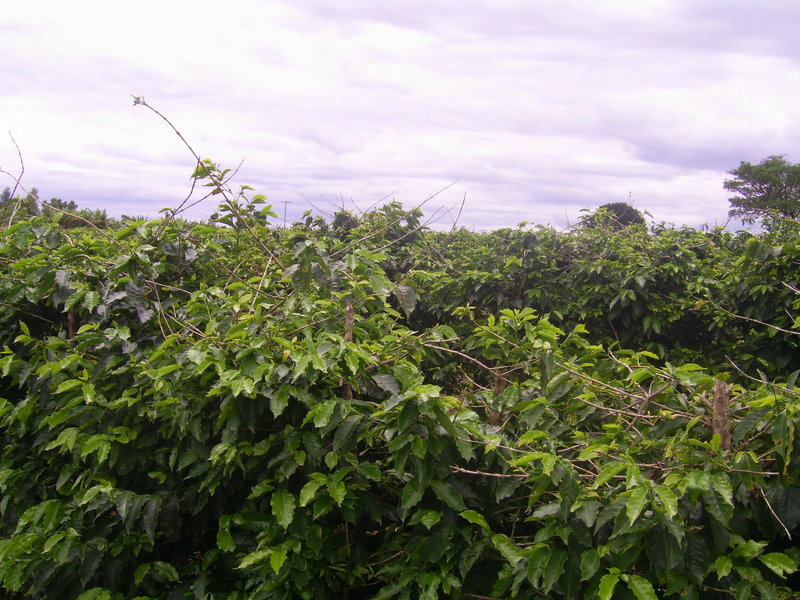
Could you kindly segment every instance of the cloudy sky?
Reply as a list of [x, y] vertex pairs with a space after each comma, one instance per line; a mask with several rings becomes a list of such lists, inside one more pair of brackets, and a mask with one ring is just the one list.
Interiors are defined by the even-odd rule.
[[[722, 183], [730, 169], [778, 153], [800, 162], [800, 35], [800, 3], [795, 0], [413, 0], [180, 1], [41, 1], [5, 3], [0, 24], [0, 169], [17, 176], [21, 170], [12, 134], [24, 159], [23, 185], [38, 188], [42, 199], [57, 197], [113, 214], [156, 215], [159, 209], [178, 205], [189, 193], [193, 156], [164, 121], [143, 106], [133, 107], [132, 95], [140, 96], [170, 119], [199, 154], [232, 169], [242, 163], [235, 181], [266, 195], [282, 219], [285, 208], [291, 221], [307, 210], [363, 209], [392, 197], [411, 208], [433, 195], [425, 207], [440, 228], [449, 227], [465, 198], [460, 224], [478, 229], [528, 223], [573, 224], [583, 209], [626, 200], [658, 221], [695, 225], [725, 223], [729, 203]], [[211, 200], [198, 204], [190, 215], [201, 219], [215, 209]], [[0, 185], [14, 185], [7, 174]]]

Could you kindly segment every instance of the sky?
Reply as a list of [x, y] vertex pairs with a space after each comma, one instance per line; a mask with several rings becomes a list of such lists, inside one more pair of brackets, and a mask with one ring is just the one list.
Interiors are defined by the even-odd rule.
[[[12, 186], [21, 173], [24, 187], [37, 188], [42, 199], [56, 197], [115, 215], [157, 215], [160, 209], [178, 206], [191, 193], [192, 153], [164, 119], [132, 99], [138, 95], [169, 120], [198, 155], [237, 171], [232, 186], [248, 185], [267, 197], [282, 224], [310, 211], [327, 216], [339, 209], [358, 211], [395, 199], [407, 208], [422, 205], [433, 229], [458, 225], [480, 230], [529, 223], [566, 227], [602, 204], [627, 201], [656, 221], [692, 226], [725, 224], [729, 205], [723, 182], [742, 161], [757, 162], [776, 153], [800, 163], [800, 35], [800, 3], [795, 0], [403, 0], [184, 1], [142, 0], [131, 2], [40, 0], [5, 4], [0, 33], [0, 187]], [[185, 215], [202, 220], [215, 210], [217, 197], [197, 203]]]

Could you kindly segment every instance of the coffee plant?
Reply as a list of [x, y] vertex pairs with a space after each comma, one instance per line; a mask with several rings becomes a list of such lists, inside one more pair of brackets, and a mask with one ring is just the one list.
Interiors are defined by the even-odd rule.
[[285, 230], [269, 225], [275, 214], [245, 187], [232, 195], [218, 166], [203, 160], [193, 175], [223, 199], [211, 223], [187, 223], [172, 212], [157, 220], [131, 220], [115, 228], [65, 228], [45, 215], [11, 223], [0, 232], [0, 581], [6, 598], [124, 599], [544, 599], [789, 598], [795, 588], [800, 530], [798, 336], [797, 223], [786, 221], [760, 234], [650, 227], [523, 228], [485, 233], [429, 231], [397, 204], [327, 224], [310, 218]]

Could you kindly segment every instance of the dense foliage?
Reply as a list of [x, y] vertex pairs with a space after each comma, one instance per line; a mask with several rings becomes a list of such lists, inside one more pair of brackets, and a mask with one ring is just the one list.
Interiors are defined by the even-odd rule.
[[[311, 218], [288, 229], [270, 228], [262, 197], [225, 199], [211, 223], [187, 223], [174, 219], [132, 221], [117, 229], [65, 228], [49, 215], [16, 222], [0, 235], [0, 585], [12, 598], [287, 598], [601, 598], [776, 598], [786, 593], [800, 555], [792, 543], [800, 533], [798, 425], [797, 278], [800, 244], [796, 222], [784, 222], [761, 234], [601, 224], [560, 233], [548, 228], [438, 234], [419, 227], [419, 213], [392, 204], [361, 217], [342, 214], [331, 224]], [[217, 187], [213, 162], [194, 173]]]

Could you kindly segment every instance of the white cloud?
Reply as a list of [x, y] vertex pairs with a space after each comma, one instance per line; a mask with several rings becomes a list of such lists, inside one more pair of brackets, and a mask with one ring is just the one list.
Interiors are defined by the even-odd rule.
[[[44, 197], [57, 196], [91, 207], [104, 206], [113, 214], [149, 212], [180, 202], [187, 192], [193, 158], [165, 122], [142, 107], [133, 108], [130, 94], [142, 95], [169, 118], [198, 152], [232, 168], [245, 158], [238, 177], [296, 216], [310, 205], [351, 201], [366, 207], [390, 194], [410, 206], [458, 180], [429, 204], [457, 207], [467, 195], [462, 224], [479, 227], [576, 220], [581, 208], [629, 199], [658, 219], [694, 224], [724, 220], [728, 206], [722, 184], [726, 172], [745, 160], [794, 151], [798, 138], [794, 102], [800, 91], [800, 45], [792, 27], [800, 13], [793, 1], [762, 3], [665, 0], [648, 2], [477, 2], [467, 5], [446, 0], [392, 4], [361, 1], [284, 3], [244, 1], [222, 6], [207, 1], [159, 3], [148, 0], [127, 6], [104, 2], [15, 4], [7, 9], [0, 31], [6, 45], [20, 50], [0, 65], [5, 84], [0, 94], [0, 126], [12, 131], [25, 156], [25, 184], [38, 187]], [[16, 148], [0, 140], [0, 168], [15, 172]]]

